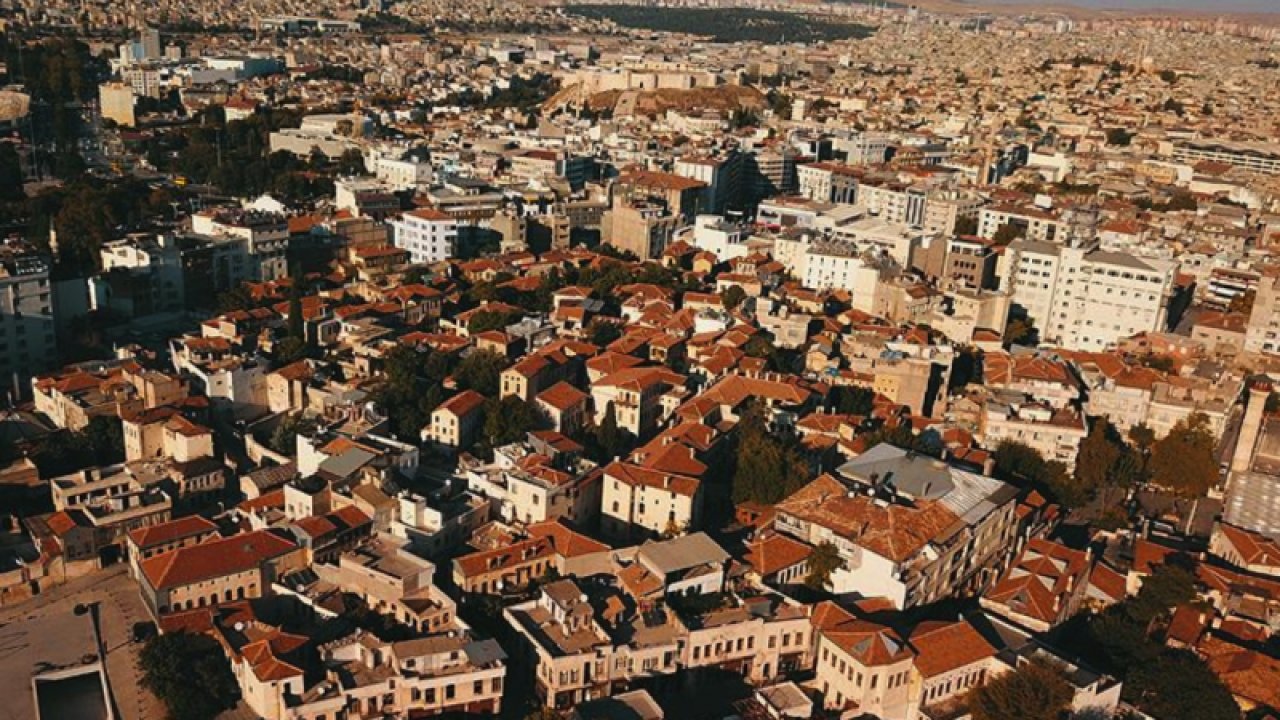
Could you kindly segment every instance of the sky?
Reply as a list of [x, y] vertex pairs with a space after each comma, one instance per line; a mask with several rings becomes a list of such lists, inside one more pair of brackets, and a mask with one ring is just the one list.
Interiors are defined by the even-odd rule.
[[986, 0], [987, 2], [1024, 4], [1026, 5], [1037, 4], [1058, 5], [1067, 4], [1085, 7], [1107, 9], [1141, 9], [1164, 8], [1229, 12], [1280, 12], [1280, 0]]

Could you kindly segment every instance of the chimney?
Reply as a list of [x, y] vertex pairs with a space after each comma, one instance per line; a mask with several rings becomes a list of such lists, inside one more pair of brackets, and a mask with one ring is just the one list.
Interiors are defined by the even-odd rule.
[[1243, 419], [1231, 463], [1230, 470], [1232, 474], [1247, 472], [1251, 465], [1253, 454], [1261, 429], [1266, 402], [1271, 390], [1270, 385], [1264, 382], [1258, 382], [1250, 385]]

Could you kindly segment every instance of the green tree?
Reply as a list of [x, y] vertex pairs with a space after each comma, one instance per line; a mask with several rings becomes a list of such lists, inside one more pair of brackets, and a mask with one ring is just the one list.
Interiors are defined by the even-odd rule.
[[596, 429], [594, 435], [599, 454], [598, 461], [607, 462], [616, 459], [628, 450], [629, 442], [626, 432], [617, 425], [616, 408], [611, 400], [606, 407], [603, 419]]
[[1125, 693], [1148, 715], [1159, 718], [1194, 718], [1198, 720], [1239, 720], [1241, 712], [1230, 691], [1204, 661], [1190, 651], [1179, 649], [1168, 649], [1160, 653], [1154, 661], [1133, 666], [1124, 686]]
[[460, 389], [470, 389], [487, 396], [496, 396], [500, 386], [500, 376], [507, 364], [507, 359], [492, 350], [474, 351], [461, 361], [454, 373], [454, 378]]
[[26, 196], [23, 188], [24, 179], [19, 156], [14, 143], [8, 142], [0, 142], [0, 202], [16, 202], [25, 200]]
[[869, 415], [874, 409], [875, 392], [867, 388], [851, 386], [837, 386], [832, 388], [831, 392], [828, 396], [829, 401], [836, 412], [840, 414], [851, 415]]
[[1079, 446], [1075, 468], [1075, 476], [1082, 492], [1093, 494], [1109, 482], [1112, 471], [1122, 454], [1123, 448], [1117, 445], [1114, 439], [1114, 430], [1106, 417], [1100, 417], [1093, 422], [1089, 432]]
[[1215, 441], [1208, 424], [1208, 419], [1203, 413], [1195, 413], [1175, 425], [1166, 436], [1153, 444], [1148, 470], [1152, 483], [1187, 497], [1203, 497], [1219, 478], [1219, 465], [1214, 455]]
[[968, 215], [957, 218], [954, 228], [954, 234], [962, 236], [973, 236], [977, 234], [978, 230], [978, 220], [976, 215]]
[[753, 405], [743, 412], [738, 426], [738, 445], [732, 483], [732, 495], [735, 502], [753, 501], [764, 504], [774, 504], [804, 486], [810, 479], [809, 467], [792, 436], [771, 433], [764, 417], [764, 412], [759, 406]]
[[292, 414], [285, 417], [277, 426], [273, 432], [267, 444], [274, 451], [290, 457], [294, 456], [296, 452], [296, 439], [298, 435], [310, 433], [317, 427], [314, 419], [305, 417], [300, 414]]
[[1020, 665], [1013, 671], [1000, 676], [974, 689], [967, 696], [968, 706], [974, 720], [1060, 720], [1074, 698], [1074, 692], [1062, 669], [1050, 661], [1037, 658]]
[[603, 348], [620, 338], [622, 334], [621, 330], [616, 323], [596, 319], [588, 326], [588, 339], [591, 343]]
[[727, 288], [721, 294], [722, 301], [725, 307], [732, 310], [738, 307], [747, 296], [745, 291], [740, 285], [732, 285]]
[[1078, 507], [1088, 501], [1087, 494], [1082, 492], [1064, 464], [1058, 461], [1047, 461], [1034, 449], [1018, 441], [1004, 440], [995, 449], [995, 477], [1006, 481], [1030, 485], [1055, 501], [1069, 508]]
[[528, 432], [539, 429], [546, 423], [545, 418], [536, 406], [514, 395], [509, 395], [500, 399], [491, 399], [486, 402], [485, 417], [480, 445], [486, 451], [525, 439]]
[[1007, 245], [1015, 240], [1024, 236], [1024, 230], [1014, 223], [1005, 223], [998, 228], [993, 238], [993, 242], [998, 245]]
[[1019, 345], [1029, 345], [1034, 343], [1037, 335], [1037, 331], [1031, 319], [1018, 317], [1009, 321], [1006, 327], [1004, 338], [1006, 346]]
[[468, 331], [472, 335], [492, 330], [504, 330], [507, 326], [519, 322], [524, 313], [515, 312], [481, 311], [474, 314], [469, 318], [467, 327]]
[[125, 457], [125, 451], [122, 422], [118, 416], [93, 416], [82, 432], [84, 444], [88, 447], [94, 458], [99, 465], [106, 465], [122, 462]]
[[804, 582], [806, 586], [813, 590], [822, 591], [828, 588], [832, 574], [843, 566], [838, 549], [835, 545], [829, 542], [823, 542], [815, 547], [807, 560], [807, 572]]
[[1106, 141], [1108, 145], [1120, 147], [1129, 146], [1133, 137], [1125, 128], [1119, 127], [1111, 128], [1106, 131]]
[[234, 706], [238, 688], [229, 664], [218, 643], [208, 636], [180, 632], [157, 635], [147, 642], [140, 655], [140, 664], [143, 674], [141, 682], [165, 704], [171, 717], [187, 720], [211, 720], [222, 712]]
[[308, 356], [310, 349], [305, 339], [290, 335], [277, 342], [274, 347], [274, 366], [278, 368], [291, 364]]
[[219, 295], [217, 303], [218, 312], [223, 313], [253, 309], [257, 306], [249, 289], [243, 283]]

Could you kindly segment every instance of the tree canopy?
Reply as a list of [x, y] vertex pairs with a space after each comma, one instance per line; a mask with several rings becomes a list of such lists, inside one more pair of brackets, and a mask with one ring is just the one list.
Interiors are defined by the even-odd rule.
[[483, 350], [473, 352], [459, 363], [453, 375], [460, 389], [469, 389], [490, 397], [497, 395], [500, 387], [500, 375], [507, 365], [506, 358], [493, 351]]
[[763, 408], [752, 406], [743, 412], [738, 431], [739, 437], [732, 488], [734, 502], [752, 501], [765, 504], [776, 503], [805, 485], [810, 479], [809, 468], [794, 438], [789, 435], [772, 433], [765, 422]]
[[230, 667], [220, 646], [209, 636], [179, 632], [158, 635], [149, 640], [140, 655], [140, 663], [143, 674], [142, 684], [153, 692], [167, 707], [171, 717], [187, 720], [211, 720], [222, 712], [234, 706], [238, 688]]
[[1215, 440], [1206, 416], [1201, 413], [1196, 413], [1178, 422], [1167, 435], [1153, 444], [1148, 467], [1151, 482], [1161, 487], [1187, 497], [1203, 497], [1219, 479], [1219, 464], [1215, 456]]
[[1074, 698], [1074, 692], [1062, 669], [1047, 660], [1037, 658], [1021, 665], [1013, 671], [995, 678], [971, 691], [967, 697], [970, 712], [975, 720], [1059, 720]]

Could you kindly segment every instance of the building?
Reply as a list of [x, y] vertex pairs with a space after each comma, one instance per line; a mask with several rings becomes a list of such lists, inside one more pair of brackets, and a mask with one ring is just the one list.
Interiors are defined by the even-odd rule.
[[1010, 290], [1015, 304], [1038, 328], [1040, 342], [1055, 343], [1072, 350], [1103, 350], [1115, 346], [1123, 339], [1145, 332], [1164, 331], [1167, 318], [1167, 309], [1172, 295], [1176, 264], [1168, 261], [1149, 259], [1087, 247], [1071, 246], [1019, 239], [1009, 246], [1006, 287]]
[[422, 431], [422, 440], [455, 452], [470, 447], [483, 417], [482, 409], [485, 402], [485, 397], [472, 390], [465, 390], [446, 401], [432, 411], [430, 422]]
[[606, 536], [622, 539], [637, 539], [674, 533], [698, 527], [702, 514], [703, 488], [700, 478], [647, 468], [633, 463], [618, 461], [605, 467], [601, 497], [601, 529]]
[[1222, 163], [1234, 167], [1271, 175], [1280, 174], [1280, 147], [1273, 143], [1218, 140], [1186, 140], [1174, 144], [1172, 150], [1172, 159], [1177, 162], [1193, 165], [1202, 162]]
[[421, 208], [403, 214], [399, 219], [390, 221], [393, 231], [393, 242], [396, 247], [408, 251], [410, 262], [417, 264], [428, 264], [455, 257], [458, 237], [458, 223], [452, 215], [433, 208]]
[[57, 361], [56, 312], [53, 289], [51, 283], [49, 258], [23, 242], [9, 239], [0, 248], [0, 379], [0, 383], [8, 386], [14, 399], [24, 396], [28, 381], [32, 376], [49, 368]]
[[140, 561], [140, 583], [143, 599], [152, 615], [157, 618], [170, 613], [272, 595], [271, 584], [287, 571], [300, 568], [305, 563], [304, 554], [295, 543], [278, 534], [265, 530], [258, 530], [180, 548]]
[[628, 252], [642, 260], [658, 258], [671, 241], [681, 222], [681, 217], [664, 204], [651, 202], [628, 202], [615, 200], [615, 204], [603, 214], [601, 229], [601, 240], [623, 252]]
[[119, 82], [105, 83], [99, 87], [99, 93], [100, 111], [103, 118], [111, 120], [120, 126], [132, 128], [136, 126], [135, 105], [135, 94], [131, 85]]
[[895, 607], [906, 608], [950, 597], [968, 588], [981, 588], [993, 580], [1008, 559], [1017, 529], [1015, 513], [1018, 490], [997, 480], [949, 466], [945, 463], [882, 443], [839, 468], [840, 479], [826, 473], [778, 504], [775, 528], [813, 546], [832, 541], [837, 547], [844, 565], [831, 575], [832, 590], [837, 594], [887, 598]]

